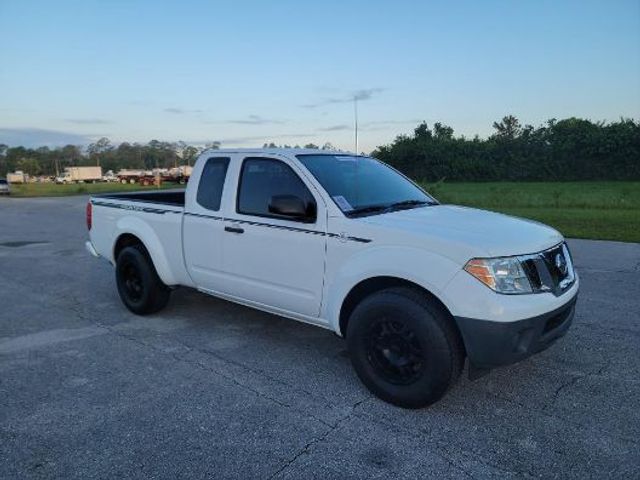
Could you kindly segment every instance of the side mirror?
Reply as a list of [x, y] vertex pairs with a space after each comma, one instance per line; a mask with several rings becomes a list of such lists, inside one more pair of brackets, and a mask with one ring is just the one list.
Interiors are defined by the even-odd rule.
[[269, 205], [269, 212], [286, 217], [289, 217], [294, 220], [306, 222], [313, 222], [315, 219], [316, 211], [314, 203], [306, 204], [301, 198], [294, 195], [276, 195], [271, 197]]

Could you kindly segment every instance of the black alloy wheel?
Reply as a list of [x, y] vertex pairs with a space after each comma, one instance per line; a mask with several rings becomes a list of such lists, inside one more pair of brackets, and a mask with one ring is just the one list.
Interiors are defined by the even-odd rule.
[[116, 281], [120, 297], [125, 306], [131, 311], [139, 315], [144, 315], [157, 312], [167, 305], [171, 291], [159, 278], [149, 254], [142, 244], [125, 247], [119, 254], [116, 263]]
[[415, 332], [405, 324], [389, 319], [383, 318], [370, 324], [367, 341], [368, 345], [367, 358], [376, 371], [389, 382], [396, 385], [407, 385], [417, 381], [425, 365], [424, 353]]

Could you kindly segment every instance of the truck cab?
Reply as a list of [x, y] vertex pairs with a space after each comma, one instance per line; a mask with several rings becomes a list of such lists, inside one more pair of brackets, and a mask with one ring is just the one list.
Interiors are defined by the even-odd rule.
[[500, 365], [518, 361], [549, 346], [567, 331], [572, 319], [579, 281], [563, 238], [557, 231], [539, 223], [475, 209], [442, 204], [396, 170], [372, 158], [340, 152], [286, 149], [214, 150], [204, 152], [197, 161], [186, 190], [95, 196], [86, 207], [90, 231], [89, 252], [109, 260], [116, 268], [117, 288], [126, 307], [138, 314], [152, 314], [165, 307], [172, 289], [182, 286], [331, 330], [346, 338], [355, 371], [370, 390], [384, 400], [407, 408], [421, 407], [437, 401], [456, 380], [467, 357], [472, 377]]

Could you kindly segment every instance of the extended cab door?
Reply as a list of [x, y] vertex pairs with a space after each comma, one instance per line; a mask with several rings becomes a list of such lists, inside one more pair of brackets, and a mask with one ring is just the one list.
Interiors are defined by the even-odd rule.
[[223, 191], [231, 159], [229, 155], [212, 155], [203, 163], [201, 172], [194, 170], [192, 178], [199, 178], [198, 186], [190, 183], [187, 193], [183, 226], [183, 240], [184, 256], [187, 269], [195, 285], [199, 288], [215, 291], [220, 291], [220, 285], [224, 280], [222, 276], [222, 248], [224, 228], [224, 218], [221, 209]]
[[[271, 158], [259, 156], [249, 156], [235, 163], [238, 182], [234, 205], [229, 206], [224, 224], [222, 263], [225, 280], [221, 287], [225, 293], [241, 299], [304, 316], [315, 317], [319, 316], [322, 292], [325, 262], [326, 226], [326, 208], [320, 196], [306, 180], [295, 163], [287, 159]], [[309, 213], [306, 219], [297, 219], [274, 213], [271, 203], [274, 197], [296, 197], [304, 202]]]

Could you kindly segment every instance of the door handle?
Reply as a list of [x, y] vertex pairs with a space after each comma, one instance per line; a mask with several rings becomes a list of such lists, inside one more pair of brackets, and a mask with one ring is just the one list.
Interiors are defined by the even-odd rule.
[[227, 226], [225, 226], [224, 229], [227, 232], [233, 233], [240, 234], [244, 233], [244, 229], [239, 227]]

